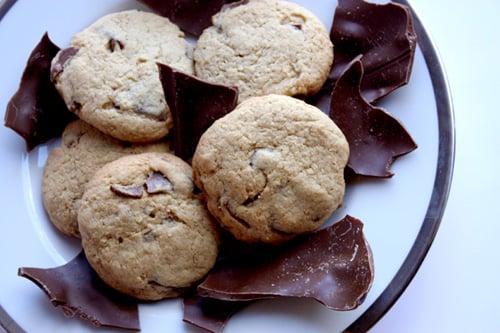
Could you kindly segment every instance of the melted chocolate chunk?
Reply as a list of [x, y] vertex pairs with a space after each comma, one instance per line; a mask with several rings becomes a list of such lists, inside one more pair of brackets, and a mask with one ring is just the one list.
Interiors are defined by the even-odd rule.
[[214, 0], [210, 1], [192, 0], [138, 0], [160, 15], [168, 18], [179, 26], [183, 30], [198, 37], [205, 28], [209, 27], [212, 23], [211, 19], [213, 15], [220, 11], [223, 5], [237, 1], [235, 0]]
[[110, 185], [110, 190], [114, 193], [121, 196], [130, 198], [134, 198], [138, 199], [142, 197], [144, 189], [142, 185], [128, 185], [128, 186], [117, 184], [114, 184]]
[[163, 88], [166, 100], [172, 114], [174, 126], [174, 136], [173, 141], [175, 154], [185, 160], [188, 160], [193, 155], [199, 140], [201, 136], [214, 121], [222, 117], [234, 109], [237, 103], [238, 96], [238, 92], [237, 88], [207, 82], [190, 75], [183, 73], [163, 64], [158, 64], [160, 73], [160, 78]]
[[60, 136], [66, 125], [77, 117], [67, 109], [63, 100], [58, 93], [50, 80], [50, 73], [51, 61], [60, 49], [50, 40], [46, 32], [40, 41], [33, 50], [27, 62], [18, 90], [12, 97], [8, 104], [4, 119], [5, 125], [13, 130], [25, 139], [28, 151], [52, 138]]
[[334, 62], [330, 78], [331, 82], [335, 83], [351, 62], [357, 55], [362, 55], [361, 60], [366, 71], [361, 86], [361, 92], [366, 99], [371, 102], [380, 98], [408, 82], [412, 67], [414, 55], [417, 43], [411, 13], [408, 7], [396, 3], [378, 4], [371, 3], [360, 0], [339, 0], [339, 4], [336, 9], [330, 35], [332, 41], [334, 45]]
[[331, 309], [340, 310], [352, 310], [361, 304], [372, 284], [374, 271], [371, 250], [362, 232], [363, 226], [362, 222], [350, 216], [345, 218], [331, 226], [317, 232], [301, 237], [279, 246], [265, 246], [260, 250], [254, 247], [246, 253], [235, 251], [236, 255], [229, 254], [218, 262], [215, 268], [197, 288], [199, 296], [229, 301], [245, 301], [276, 297], [300, 297], [313, 298]]
[[59, 54], [58, 60], [54, 63], [52, 67], [51, 66], [50, 78], [52, 82], [56, 82], [60, 74], [63, 72], [65, 64], [75, 55], [77, 54], [78, 50], [78, 48], [74, 47], [70, 47], [63, 49]]
[[344, 134], [349, 144], [350, 152], [348, 166], [355, 174], [378, 177], [390, 177], [394, 174], [390, 170], [391, 165], [396, 157], [406, 154], [417, 148], [416, 144], [400, 122], [381, 108], [375, 107], [368, 103], [360, 93], [360, 83], [363, 76], [363, 66], [358, 56], [348, 67], [338, 80], [333, 90], [330, 107], [330, 117], [337, 124]]
[[54, 306], [60, 306], [67, 317], [73, 317], [77, 315], [89, 321], [95, 326], [106, 326], [127, 329], [136, 331], [140, 330], [137, 301], [118, 293], [105, 285], [89, 265], [82, 251], [79, 255], [65, 265], [54, 268], [45, 269], [41, 268], [20, 268], [17, 274], [32, 281], [45, 292]]

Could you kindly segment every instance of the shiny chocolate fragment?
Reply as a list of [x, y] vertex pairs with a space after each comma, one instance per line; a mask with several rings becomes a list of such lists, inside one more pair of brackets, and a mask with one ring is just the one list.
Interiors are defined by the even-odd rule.
[[349, 144], [350, 152], [348, 166], [355, 174], [360, 175], [378, 177], [390, 177], [394, 174], [390, 170], [391, 165], [396, 157], [406, 154], [418, 147], [410, 135], [399, 121], [381, 108], [375, 107], [368, 103], [361, 94], [360, 85], [363, 75], [363, 64], [358, 56], [351, 63], [337, 81], [332, 93], [329, 116], [337, 124], [344, 134]]
[[166, 100], [171, 112], [174, 126], [173, 131], [173, 141], [175, 154], [185, 160], [187, 160], [192, 157], [201, 136], [215, 120], [224, 116], [234, 109], [237, 103], [238, 95], [238, 88], [208, 82], [174, 69], [169, 66], [162, 64], [158, 64], [160, 74], [160, 78], [163, 88]]
[[359, 0], [340, 0], [334, 16], [330, 37], [334, 45], [334, 62], [329, 80], [333, 85], [356, 56], [362, 55], [361, 59], [365, 72], [361, 85], [361, 94], [370, 102], [377, 100], [408, 82], [410, 76], [417, 43], [417, 39], [410, 10], [407, 6], [391, 2], [384, 4], [377, 4]]
[[221, 333], [230, 317], [250, 303], [245, 301], [240, 302], [234, 301], [221, 301], [216, 299], [200, 297], [196, 295], [192, 295], [184, 298], [183, 303], [183, 321], [185, 322], [213, 333]]
[[100, 279], [88, 263], [83, 251], [79, 255], [65, 265], [54, 268], [29, 268], [25, 267], [19, 268], [18, 275], [26, 278], [32, 281], [46, 293], [54, 307], [60, 306], [67, 317], [73, 317], [77, 315], [93, 324], [95, 327], [106, 326], [138, 331], [140, 330], [138, 310], [138, 302], [130, 297], [120, 294], [109, 287]]
[[151, 194], [164, 193], [175, 190], [174, 189], [174, 185], [160, 172], [153, 172], [147, 179], [145, 183], [147, 193]]
[[211, 19], [213, 15], [220, 11], [223, 5], [237, 1], [235, 0], [213, 0], [209, 1], [195, 0], [138, 0], [147, 6], [156, 13], [160, 15], [168, 18], [179, 26], [184, 31], [194, 35], [199, 36], [205, 28], [209, 27], [212, 23]]
[[129, 185], [114, 184], [110, 185], [110, 190], [117, 195], [125, 197], [138, 199], [142, 197], [144, 189], [142, 185]]
[[364, 236], [362, 222], [348, 215], [344, 219], [326, 228], [311, 234], [305, 235], [279, 246], [254, 248], [247, 252], [235, 251], [236, 255], [228, 255], [217, 263], [215, 268], [197, 288], [199, 296], [228, 301], [247, 301], [266, 298], [285, 297], [313, 298], [333, 310], [352, 310], [362, 303], [373, 282], [374, 270], [371, 250]]
[[60, 96], [50, 80], [50, 74], [51, 62], [60, 49], [49, 38], [47, 33], [45, 33], [30, 55], [23, 73], [19, 87], [8, 103], [5, 115], [4, 122], [5, 126], [13, 130], [25, 139], [27, 150], [30, 151], [39, 144], [43, 143], [52, 138], [60, 136], [66, 125], [77, 117], [67, 109], [63, 100]]

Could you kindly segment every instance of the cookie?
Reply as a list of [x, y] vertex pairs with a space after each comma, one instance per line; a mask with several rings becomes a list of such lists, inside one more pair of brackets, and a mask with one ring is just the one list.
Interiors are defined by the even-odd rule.
[[105, 164], [126, 155], [135, 154], [151, 151], [162, 152], [170, 152], [169, 143], [165, 141], [147, 144], [136, 143], [132, 144], [115, 139], [103, 133], [81, 120], [77, 120], [69, 124], [63, 132], [61, 145], [51, 151], [46, 162], [42, 178], [42, 197], [44, 206], [51, 222], [62, 232], [70, 236], [79, 237], [77, 221], [77, 214], [85, 185], [95, 172]]
[[342, 202], [345, 189], [344, 168], [348, 160], [349, 150], [345, 137], [336, 124], [317, 108], [292, 97], [281, 95], [270, 95], [250, 98], [243, 102], [232, 112], [216, 121], [202, 136], [193, 158], [194, 181], [205, 194], [208, 208], [224, 228], [228, 230], [241, 241], [250, 242], [280, 243], [298, 235], [317, 230]]
[[159, 79], [157, 63], [164, 63], [187, 73], [193, 73], [193, 66], [191, 57], [192, 49], [179, 28], [167, 19], [152, 13], [131, 10], [110, 14], [103, 17], [86, 29], [73, 37], [69, 48], [60, 51], [53, 60], [51, 70], [51, 78], [69, 109], [90, 124], [107, 134], [124, 141], [141, 142], [158, 140], [166, 136], [172, 126], [172, 121]]
[[86, 186], [78, 216], [83, 248], [90, 264], [101, 278], [110, 286], [123, 293], [144, 300], [154, 300], [178, 296], [206, 275], [215, 263], [218, 251], [218, 227], [200, 198], [201, 194], [194, 186], [191, 167], [175, 155], [166, 153], [145, 153], [123, 157], [106, 165], [98, 171]]
[[241, 101], [249, 97], [269, 94], [300, 95], [310, 95], [316, 93], [327, 79], [333, 60], [333, 48], [328, 32], [320, 20], [306, 9], [296, 4], [279, 0], [250, 0], [237, 5], [226, 6], [213, 19], [213, 26], [205, 29], [199, 39], [194, 52], [195, 72], [198, 77], [210, 81], [238, 87], [240, 92], [239, 100]]

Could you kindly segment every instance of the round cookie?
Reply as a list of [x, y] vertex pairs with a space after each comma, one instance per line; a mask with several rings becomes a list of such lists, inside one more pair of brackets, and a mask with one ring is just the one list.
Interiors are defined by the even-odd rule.
[[270, 94], [281, 94], [293, 96], [313, 94], [319, 90], [327, 79], [333, 60], [333, 46], [328, 32], [320, 20], [306, 9], [294, 3], [280, 0], [250, 0], [237, 5], [225, 6], [213, 19], [213, 26], [205, 29], [199, 39], [194, 52], [195, 72], [198, 77], [210, 81], [239, 87], [239, 102], [249, 97]]
[[153, 300], [178, 296], [206, 275], [215, 263], [218, 252], [218, 232], [217, 225], [200, 199], [201, 193], [193, 186], [191, 166], [174, 155], [165, 153], [145, 153], [123, 157], [102, 167], [87, 184], [78, 216], [83, 248], [90, 264], [101, 278], [110, 286], [121, 292], [140, 299]]
[[344, 135], [332, 120], [315, 107], [295, 98], [282, 95], [270, 95], [250, 98], [243, 102], [232, 112], [216, 121], [202, 136], [193, 158], [193, 170], [195, 183], [205, 193], [208, 208], [224, 228], [228, 230], [238, 239], [247, 242], [281, 243], [297, 235], [313, 231], [319, 228], [331, 214], [342, 203], [345, 188], [344, 169], [348, 159], [349, 149]]
[[185, 39], [183, 32], [166, 18], [152, 13], [130, 10], [107, 15], [101, 18], [89, 27], [73, 37], [69, 48], [60, 51], [53, 60], [51, 70], [51, 78], [69, 109], [82, 119], [109, 135], [124, 141], [137, 142], [153, 141], [165, 137], [172, 126], [172, 119], [165, 100], [156, 63], [164, 63], [187, 73], [193, 73], [193, 66], [191, 57], [192, 49]]
[[44, 206], [51, 222], [62, 232], [70, 236], [79, 237], [77, 214], [85, 185], [95, 172], [105, 164], [126, 155], [147, 152], [170, 152], [169, 143], [164, 141], [146, 144], [137, 143], [132, 144], [115, 139], [103, 133], [81, 120], [77, 120], [67, 125], [62, 135], [61, 145], [51, 151], [46, 162], [42, 178], [42, 197]]

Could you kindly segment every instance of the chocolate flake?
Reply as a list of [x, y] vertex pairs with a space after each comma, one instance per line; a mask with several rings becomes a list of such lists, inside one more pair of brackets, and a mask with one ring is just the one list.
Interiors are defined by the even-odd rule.
[[235, 251], [238, 255], [229, 255], [219, 261], [215, 268], [197, 288], [199, 296], [228, 301], [248, 301], [258, 299], [278, 297], [300, 297], [313, 298], [333, 310], [352, 310], [361, 304], [372, 285], [374, 272], [372, 253], [362, 231], [363, 225], [360, 220], [347, 215], [345, 218], [331, 226], [314, 233], [300, 237], [282, 245], [271, 247], [262, 247], [263, 251], [253, 248], [245, 254]]
[[61, 50], [58, 56], [58, 60], [52, 65], [50, 73], [50, 78], [52, 82], [56, 82], [59, 76], [64, 70], [65, 64], [78, 52], [78, 48], [74, 47], [69, 47], [62, 50]]
[[114, 291], [103, 282], [89, 265], [83, 251], [79, 255], [65, 265], [53, 268], [31, 268], [23, 267], [18, 269], [18, 275], [26, 278], [32, 281], [46, 293], [54, 307], [60, 306], [66, 316], [73, 317], [78, 314], [82, 319], [86, 319], [95, 326], [105, 326], [140, 331], [138, 308], [138, 301]]
[[66, 125], [77, 117], [67, 109], [63, 100], [58, 93], [50, 80], [50, 72], [51, 62], [60, 49], [49, 38], [47, 33], [45, 33], [30, 55], [23, 73], [19, 87], [8, 103], [5, 115], [4, 122], [5, 126], [10, 128], [25, 139], [28, 152], [39, 144], [61, 135]]
[[164, 64], [158, 64], [160, 74], [160, 78], [163, 88], [166, 100], [172, 115], [174, 126], [174, 135], [173, 141], [175, 154], [185, 160], [188, 160], [194, 153], [200, 137], [215, 120], [222, 117], [234, 109], [236, 105], [238, 97], [238, 92], [237, 88], [218, 84], [210, 83], [176, 70]]
[[368, 103], [360, 93], [360, 83], [363, 76], [363, 65], [358, 56], [348, 67], [338, 80], [332, 94], [330, 108], [330, 117], [337, 124], [344, 134], [349, 144], [350, 152], [348, 166], [355, 174], [376, 177], [390, 177], [394, 174], [390, 170], [391, 165], [396, 157], [406, 154], [416, 149], [417, 145], [399, 121], [381, 108], [375, 107]]
[[138, 199], [142, 197], [144, 189], [142, 185], [127, 185], [114, 184], [110, 185], [110, 190], [114, 193], [121, 196], [130, 198], [134, 198]]
[[175, 190], [174, 189], [174, 185], [160, 172], [153, 172], [147, 179], [145, 184], [147, 193], [151, 194], [164, 193]]

